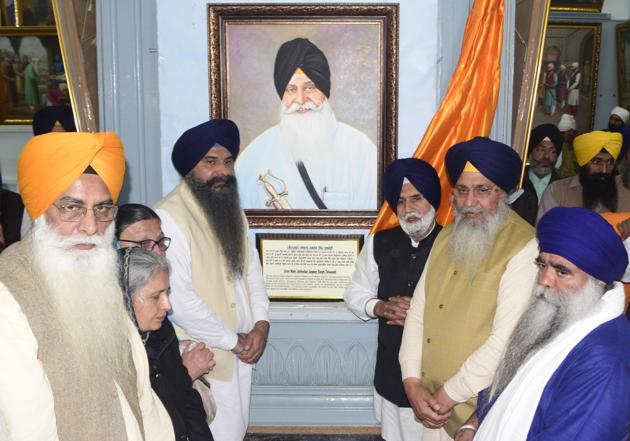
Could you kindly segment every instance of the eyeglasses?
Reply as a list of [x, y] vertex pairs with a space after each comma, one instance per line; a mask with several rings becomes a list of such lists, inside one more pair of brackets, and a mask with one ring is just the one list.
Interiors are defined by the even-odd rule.
[[135, 244], [143, 249], [148, 251], [152, 251], [156, 245], [161, 251], [166, 251], [169, 247], [171, 242], [171, 238], [167, 237], [163, 237], [157, 241], [151, 239], [147, 239], [140, 241], [127, 240], [119, 239], [119, 242], [126, 242]]
[[467, 197], [472, 189], [474, 196], [480, 199], [484, 199], [489, 197], [497, 188], [493, 186], [481, 185], [475, 186], [471, 188], [461, 185], [456, 185], [453, 189], [456, 196], [461, 197]]
[[59, 213], [59, 216], [62, 221], [71, 222], [78, 222], [85, 216], [88, 210], [92, 211], [97, 222], [108, 222], [113, 220], [116, 215], [118, 207], [112, 204], [100, 204], [90, 208], [74, 203], [63, 203], [59, 205], [53, 203], [52, 205], [56, 207]]

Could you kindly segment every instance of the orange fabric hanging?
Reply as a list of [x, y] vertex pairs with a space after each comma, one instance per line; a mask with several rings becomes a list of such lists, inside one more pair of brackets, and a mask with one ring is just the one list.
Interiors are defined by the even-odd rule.
[[[428, 127], [413, 157], [422, 159], [432, 164], [440, 176], [442, 191], [442, 200], [436, 219], [443, 225], [451, 219], [451, 210], [449, 199], [451, 187], [447, 177], [444, 162], [444, 156], [449, 147], [459, 142], [465, 141], [477, 136], [487, 136], [491, 128], [498, 100], [500, 80], [500, 64], [503, 36], [503, 25], [504, 7], [503, 0], [475, 0], [467, 20], [460, 57], [456, 68], [453, 73], [446, 95]], [[398, 225], [397, 218], [385, 202], [372, 228], [372, 233]]]

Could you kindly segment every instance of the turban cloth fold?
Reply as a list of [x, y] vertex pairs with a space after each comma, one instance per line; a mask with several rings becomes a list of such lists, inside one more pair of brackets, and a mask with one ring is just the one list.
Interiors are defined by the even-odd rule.
[[399, 199], [404, 179], [407, 178], [411, 183], [436, 210], [439, 208], [441, 196], [441, 190], [439, 178], [434, 168], [423, 160], [412, 158], [405, 159], [398, 159], [392, 162], [385, 172], [383, 180], [383, 189], [384, 195], [392, 211], [396, 213], [398, 199]]
[[48, 209], [52, 202], [61, 196], [85, 171], [90, 166], [103, 180], [108, 189], [113, 200], [117, 200], [123, 183], [125, 167], [124, 148], [118, 136], [112, 132], [94, 133], [79, 132], [73, 133], [54, 132], [30, 138], [18, 158], [18, 185], [26, 210], [32, 219], [36, 219]]
[[541, 252], [551, 253], [563, 257], [594, 278], [607, 283], [619, 280], [624, 274], [628, 265], [628, 255], [622, 241], [613, 228], [603, 217], [591, 210], [577, 207], [555, 207], [547, 212], [540, 220], [537, 226], [537, 235]]
[[280, 47], [276, 56], [274, 68], [274, 81], [277, 92], [281, 99], [290, 80], [294, 74], [298, 67], [314, 82], [316, 86], [326, 97], [330, 97], [330, 69], [326, 58], [323, 52], [307, 39], [303, 38], [296, 38], [296, 39], [286, 42]]
[[56, 123], [59, 122], [66, 132], [77, 132], [74, 120], [74, 116], [71, 107], [64, 105], [58, 105], [56, 106], [44, 107], [34, 114], [32, 125], [34, 135], [39, 135], [51, 132]]
[[522, 162], [518, 154], [510, 147], [505, 144], [492, 140], [486, 137], [476, 137], [471, 140], [456, 144], [449, 149], [445, 156], [445, 163], [449, 178], [455, 184], [469, 161], [481, 174], [508, 193], [516, 187], [519, 181], [522, 168]]
[[556, 154], [560, 154], [562, 148], [563, 140], [559, 129], [555, 125], [551, 124], [543, 124], [534, 128], [531, 132], [529, 144], [529, 153], [531, 153], [536, 146], [542, 142], [545, 138], [549, 138], [555, 149]]
[[232, 155], [235, 160], [239, 152], [240, 142], [240, 137], [238, 128], [233, 121], [225, 119], [216, 119], [207, 121], [184, 132], [175, 143], [172, 153], [172, 161], [175, 168], [181, 176], [187, 175], [206, 154], [210, 149], [216, 145], [226, 148]]
[[620, 154], [622, 143], [622, 133], [602, 131], [594, 131], [577, 136], [574, 140], [573, 144], [575, 155], [579, 166], [583, 166], [604, 149], [616, 160]]

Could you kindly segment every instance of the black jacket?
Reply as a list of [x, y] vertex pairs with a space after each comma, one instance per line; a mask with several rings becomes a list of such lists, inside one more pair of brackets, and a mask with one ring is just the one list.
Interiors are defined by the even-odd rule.
[[0, 189], [0, 221], [2, 226], [5, 242], [5, 246], [7, 247], [13, 243], [19, 241], [21, 237], [20, 232], [24, 208], [23, 203], [19, 194], [13, 192], [5, 189]]
[[[512, 209], [524, 219], [533, 226], [535, 226], [538, 210], [538, 198], [534, 187], [529, 177], [529, 166], [527, 166], [525, 170], [523, 185], [522, 187], [524, 192], [518, 199], [511, 204]], [[550, 184], [560, 178], [554, 169], [551, 174]]]
[[170, 416], [172, 421], [177, 441], [204, 441], [213, 440], [210, 430], [206, 422], [206, 416], [199, 393], [192, 388], [192, 382], [186, 369], [183, 365], [179, 350], [179, 346], [174, 329], [169, 320], [165, 319], [161, 328], [157, 331], [151, 332], [145, 344], [149, 362], [151, 386], [161, 400]]

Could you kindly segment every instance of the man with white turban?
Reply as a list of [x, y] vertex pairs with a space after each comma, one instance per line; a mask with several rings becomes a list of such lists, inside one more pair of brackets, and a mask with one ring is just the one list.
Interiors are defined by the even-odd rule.
[[548, 211], [556, 206], [589, 208], [598, 212], [625, 212], [630, 211], [630, 192], [614, 174], [615, 162], [620, 154], [622, 146], [622, 137], [620, 133], [600, 131], [594, 131], [575, 137], [573, 144], [577, 162], [580, 167], [580, 172], [578, 176], [561, 179], [550, 184], [545, 191], [539, 205], [538, 220]]
[[612, 109], [609, 117], [608, 126], [608, 130], [615, 132], [621, 132], [623, 128], [627, 125], [630, 120], [630, 112], [624, 108], [617, 106]]
[[167, 413], [151, 389], [146, 353], [135, 327], [126, 314], [117, 280], [117, 258], [113, 248], [115, 204], [122, 186], [125, 167], [123, 145], [114, 133], [50, 133], [32, 138], [25, 146], [18, 161], [18, 186], [28, 213], [34, 221], [32, 229], [22, 240], [0, 254], [0, 351], [3, 355], [0, 382], [0, 423], [10, 440], [65, 441], [174, 440], [173, 427]]

